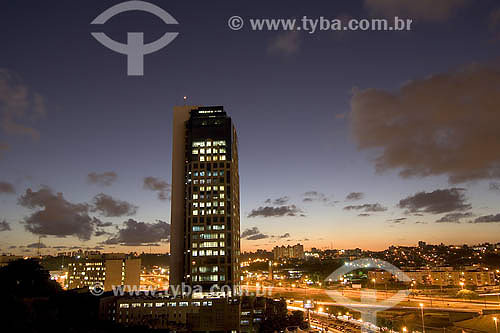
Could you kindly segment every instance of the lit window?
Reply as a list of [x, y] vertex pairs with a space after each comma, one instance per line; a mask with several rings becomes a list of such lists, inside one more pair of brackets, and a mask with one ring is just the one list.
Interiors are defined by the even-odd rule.
[[198, 154], [198, 149], [193, 149], [192, 152], [194, 154]]
[[198, 210], [193, 210], [192, 215], [198, 215]]
[[192, 198], [194, 199], [192, 200], [197, 200], [198, 198], [198, 194], [193, 194]]
[[207, 149], [206, 150], [206, 154], [211, 154], [212, 152], [213, 151], [209, 148]]
[[200, 156], [200, 161], [203, 161], [201, 162], [205, 161], [205, 157], [204, 156]]
[[198, 256], [198, 251], [197, 250], [193, 250], [192, 253], [192, 255], [193, 257]]
[[201, 149], [199, 149], [199, 153], [201, 154], [205, 154], [205, 149], [203, 148]]
[[206, 144], [207, 147], [209, 147], [213, 144], [212, 143], [211, 141], [207, 141]]
[[226, 156], [225, 155], [221, 155], [219, 159], [222, 161], [225, 161], [226, 160]]

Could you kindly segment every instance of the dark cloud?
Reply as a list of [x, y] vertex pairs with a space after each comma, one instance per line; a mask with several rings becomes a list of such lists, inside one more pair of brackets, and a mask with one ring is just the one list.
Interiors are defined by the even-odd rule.
[[117, 217], [135, 215], [137, 211], [138, 207], [131, 204], [125, 201], [117, 200], [110, 196], [103, 193], [100, 193], [94, 197], [92, 211], [94, 212], [98, 212], [102, 215], [108, 217]]
[[261, 233], [257, 227], [251, 227], [253, 228], [248, 228], [244, 230], [241, 234], [241, 238], [243, 239], [250, 240], [257, 240], [269, 238], [269, 236], [262, 233]]
[[74, 204], [66, 200], [61, 193], [54, 194], [47, 186], [37, 191], [27, 189], [25, 194], [21, 196], [18, 200], [19, 205], [35, 211], [24, 219], [25, 229], [37, 235], [51, 235], [59, 237], [71, 236], [75, 236], [82, 240], [89, 240], [96, 226], [103, 223], [98, 219], [88, 216], [89, 208], [87, 204]]
[[344, 207], [344, 210], [361, 210], [365, 212], [378, 212], [387, 211], [387, 208], [378, 203], [374, 203], [374, 204], [351, 205]]
[[42, 248], [47, 248], [47, 246], [43, 243], [33, 243], [26, 246], [26, 247], [31, 249]]
[[9, 223], [4, 220], [0, 222], [0, 232], [6, 231], [10, 231], [11, 230], [10, 225]]
[[487, 215], [478, 217], [471, 223], [500, 223], [500, 212], [499, 214], [493, 215]]
[[401, 200], [398, 205], [399, 208], [405, 209], [410, 213], [425, 213], [438, 214], [459, 211], [465, 211], [471, 209], [471, 205], [467, 203], [464, 193], [466, 189], [458, 188], [452, 188], [450, 189], [439, 189], [432, 192], [420, 192]]
[[370, 214], [366, 213], [361, 213], [357, 215], [360, 217], [367, 217], [372, 216]]
[[346, 196], [346, 200], [351, 201], [355, 201], [360, 200], [364, 198], [364, 193], [360, 192], [351, 192]]
[[149, 223], [136, 221], [131, 218], [123, 223], [123, 227], [118, 229], [118, 232], [113, 236], [104, 241], [103, 244], [117, 244], [129, 246], [145, 246], [157, 242], [170, 240], [170, 224], [166, 222], [159, 220], [155, 223]]
[[13, 185], [7, 182], [4, 182], [0, 181], [0, 194], [15, 194], [15, 190]]
[[372, 89], [354, 92], [351, 102], [351, 127], [360, 149], [375, 149], [381, 152], [376, 159], [376, 169], [380, 172], [392, 169], [400, 170], [400, 176], [405, 177], [419, 176], [448, 175], [449, 183], [457, 183], [474, 180], [500, 178], [500, 140], [495, 140], [500, 130], [500, 71], [497, 65], [484, 65], [476, 64], [456, 71], [435, 75], [422, 79], [411, 81], [395, 92]]
[[303, 193], [303, 199], [302, 201], [305, 203], [319, 202], [329, 206], [333, 206], [336, 203], [338, 203], [338, 201], [334, 201], [331, 197], [328, 196], [323, 193], [315, 191], [310, 191]]
[[464, 213], [454, 212], [456, 213], [451, 213], [447, 214], [436, 221], [436, 223], [460, 223], [462, 218], [469, 218], [473, 216], [473, 214], [469, 212]]
[[406, 222], [407, 218], [403, 217], [401, 218], [391, 219], [387, 221], [390, 222], [394, 224], [402, 224]]
[[[42, 96], [33, 92], [24, 84], [20, 78], [11, 72], [5, 69], [0, 69], [0, 130], [3, 134], [10, 135], [16, 135], [29, 136], [35, 141], [39, 139], [40, 135], [39, 131], [32, 127], [32, 123], [39, 118], [45, 115], [45, 103]], [[3, 149], [9, 146], [5, 144], [2, 144]]]
[[286, 238], [290, 238], [290, 233], [286, 233], [284, 234], [279, 236], [279, 238], [283, 238], [281, 239]]
[[268, 199], [264, 202], [267, 204], [280, 205], [278, 206], [286, 204], [290, 199], [288, 196], [284, 196], [276, 199]]
[[434, 21], [432, 22], [444, 21], [455, 15], [459, 9], [463, 8], [472, 1], [468, 0], [441, 0], [437, 1], [433, 0], [364, 0], [364, 5], [371, 15], [378, 17], [394, 18], [395, 16], [412, 18], [410, 19], [421, 21]]
[[170, 199], [171, 185], [164, 181], [158, 178], [152, 177], [145, 177], [143, 185], [144, 189], [145, 189], [158, 192], [158, 199], [163, 201], [168, 200]]
[[500, 191], [500, 183], [498, 182], [491, 182], [489, 185], [489, 190], [494, 191]]
[[269, 206], [261, 207], [252, 210], [248, 216], [249, 218], [256, 217], [271, 217], [294, 216], [304, 216], [301, 209], [300, 209], [294, 205], [284, 205], [286, 206], [273, 207]]
[[110, 171], [109, 172], [105, 172], [101, 173], [92, 172], [87, 175], [87, 182], [91, 184], [94, 184], [104, 186], [110, 186], [117, 180], [118, 176], [116, 172]]

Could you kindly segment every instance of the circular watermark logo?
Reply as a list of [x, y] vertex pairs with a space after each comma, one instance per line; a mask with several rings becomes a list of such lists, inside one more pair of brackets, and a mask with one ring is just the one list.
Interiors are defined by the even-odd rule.
[[[377, 291], [372, 289], [364, 289], [360, 291], [360, 302], [344, 296], [342, 292], [334, 290], [327, 290], [326, 294], [338, 304], [356, 311], [360, 312], [363, 322], [370, 322], [376, 325], [376, 314], [381, 311], [389, 309], [395, 306], [405, 299], [411, 292], [407, 289], [400, 290], [392, 296], [379, 301], [377, 298]], [[395, 266], [385, 261], [369, 258], [365, 258], [350, 262], [346, 262], [343, 266], [331, 273], [324, 281], [338, 281], [343, 280], [345, 275], [353, 271], [360, 269], [364, 269], [368, 270], [372, 269], [385, 271], [390, 273], [393, 277], [402, 282], [411, 282], [411, 279], [405, 273]]]
[[233, 16], [228, 19], [228, 25], [230, 29], [234, 30], [238, 30], [242, 29], [244, 25], [244, 21], [242, 17], [238, 16]]
[[97, 296], [101, 296], [104, 292], [104, 287], [102, 283], [97, 282], [89, 287], [89, 290], [92, 295]]

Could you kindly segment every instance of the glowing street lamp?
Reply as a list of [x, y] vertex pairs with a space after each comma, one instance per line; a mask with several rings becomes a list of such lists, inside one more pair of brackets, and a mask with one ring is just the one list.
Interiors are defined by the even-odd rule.
[[496, 333], [498, 333], [498, 321], [497, 317], [493, 317], [493, 321], [494, 319]]
[[407, 328], [405, 327], [404, 328], [403, 326], [402, 331], [405, 333], [407, 332]]
[[421, 310], [422, 324], [423, 333], [425, 333], [425, 329], [424, 314], [424, 304], [422, 303], [419, 304]]
[[464, 286], [465, 284], [462, 280], [459, 284], [461, 287], [461, 289], [464, 289]]

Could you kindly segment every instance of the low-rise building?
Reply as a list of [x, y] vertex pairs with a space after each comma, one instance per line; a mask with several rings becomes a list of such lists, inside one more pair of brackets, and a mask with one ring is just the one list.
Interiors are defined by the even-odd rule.
[[141, 259], [123, 254], [94, 254], [85, 256], [78, 255], [71, 258], [71, 262], [68, 263], [68, 280], [67, 278], [68, 289], [91, 287], [101, 284], [105, 291], [110, 291], [115, 286], [127, 285], [139, 289], [140, 281], [141, 263]]

